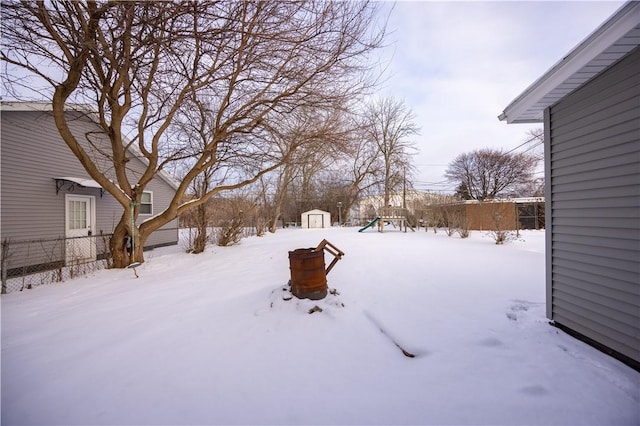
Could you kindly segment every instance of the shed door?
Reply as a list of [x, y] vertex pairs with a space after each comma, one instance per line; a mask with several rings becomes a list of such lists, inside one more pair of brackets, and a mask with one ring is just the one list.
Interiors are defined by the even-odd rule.
[[309, 228], [322, 228], [324, 227], [323, 216], [322, 214], [309, 214], [308, 217], [309, 224], [308, 225]]
[[93, 226], [95, 222], [95, 198], [91, 196], [73, 195], [66, 194], [66, 198], [65, 221], [66, 222], [65, 229], [66, 242], [65, 249], [65, 258], [66, 264], [88, 262], [96, 259], [96, 250], [95, 237], [92, 237], [93, 230]]

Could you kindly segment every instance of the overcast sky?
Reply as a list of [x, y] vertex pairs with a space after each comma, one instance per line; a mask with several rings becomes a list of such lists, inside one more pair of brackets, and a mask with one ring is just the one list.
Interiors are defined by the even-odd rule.
[[486, 147], [512, 149], [523, 143], [528, 138], [527, 132], [543, 125], [506, 124], [497, 118], [507, 105], [615, 12], [625, 1], [464, 1], [401, 1], [381, 3], [384, 12], [389, 13], [387, 48], [381, 53], [384, 76], [379, 95], [396, 97], [412, 109], [422, 133], [414, 138], [419, 151], [414, 160], [418, 172], [414, 182], [417, 189], [449, 192], [455, 189], [456, 183], [445, 182], [444, 172], [448, 164], [459, 154]]
[[422, 134], [414, 138], [420, 151], [415, 160], [418, 171], [416, 188], [426, 190], [452, 190], [456, 185], [444, 182], [444, 172], [448, 163], [461, 153], [484, 147], [513, 149], [527, 139], [527, 131], [543, 125], [506, 124], [496, 118], [508, 104], [615, 12], [624, 2], [619, 1], [597, 2], [526, 2], [514, 1], [492, 2], [453, 2], [401, 1], [395, 4], [388, 26], [390, 46], [385, 53], [388, 67], [380, 95], [401, 99], [412, 109]]

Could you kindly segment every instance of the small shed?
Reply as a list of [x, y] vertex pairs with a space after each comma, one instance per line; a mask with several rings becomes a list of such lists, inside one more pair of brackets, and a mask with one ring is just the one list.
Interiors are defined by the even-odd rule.
[[301, 228], [327, 228], [331, 226], [331, 220], [330, 213], [328, 212], [317, 209], [312, 210], [308, 211], [301, 214]]

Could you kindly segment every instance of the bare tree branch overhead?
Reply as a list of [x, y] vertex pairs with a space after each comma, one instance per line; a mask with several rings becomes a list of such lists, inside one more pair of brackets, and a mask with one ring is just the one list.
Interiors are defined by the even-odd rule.
[[[182, 213], [206, 202], [221, 191], [246, 186], [290, 160], [304, 140], [281, 146], [272, 135], [301, 110], [329, 111], [360, 96], [371, 87], [369, 53], [381, 46], [385, 29], [376, 26], [377, 5], [366, 2], [275, 2], [211, 1], [125, 2], [95, 1], [5, 2], [2, 6], [3, 49], [0, 57], [5, 64], [4, 84], [8, 94], [18, 95], [37, 81], [47, 89], [39, 92], [50, 103], [60, 136], [92, 177], [124, 207], [110, 244], [115, 267], [124, 267], [131, 261], [143, 261], [142, 246], [150, 234]], [[185, 163], [177, 192], [167, 209], [131, 229], [130, 213], [137, 217], [142, 194], [149, 181], [178, 161]], [[103, 161], [98, 161], [87, 151], [88, 142], [72, 134], [65, 110], [71, 103], [87, 104], [95, 111], [98, 123], [109, 137], [109, 146], [102, 147]], [[196, 196], [184, 201], [189, 188], [202, 177], [215, 180]], [[147, 166], [141, 174], [133, 174], [127, 165], [132, 155], [140, 156]], [[126, 235], [134, 235], [136, 249], [132, 259], [126, 258], [123, 242]], [[187, 127], [199, 134], [197, 139], [174, 137], [178, 131]], [[106, 157], [109, 167], [102, 166]]]

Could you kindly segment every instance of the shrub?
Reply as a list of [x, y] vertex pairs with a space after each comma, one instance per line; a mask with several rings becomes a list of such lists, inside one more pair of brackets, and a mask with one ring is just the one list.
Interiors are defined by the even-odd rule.
[[507, 218], [506, 220], [507, 215], [505, 212], [506, 207], [500, 207], [500, 205], [496, 203], [493, 209], [492, 216], [494, 227], [493, 231], [489, 231], [489, 233], [493, 238], [497, 245], [501, 245], [515, 238], [513, 231], [507, 229], [508, 227]]
[[493, 238], [496, 244], [499, 245], [503, 244], [508, 241], [513, 240], [514, 236], [512, 231], [502, 230], [493, 230], [495, 231], [490, 231], [489, 233]]
[[242, 216], [238, 216], [231, 219], [223, 221], [218, 231], [218, 237], [217, 242], [218, 246], [230, 246], [238, 243], [242, 238], [244, 229], [243, 220]]
[[267, 225], [267, 221], [264, 217], [260, 216], [257, 216], [255, 220], [255, 226], [256, 236], [260, 237], [264, 235]]
[[470, 234], [470, 229], [469, 231], [468, 226], [462, 226], [456, 229], [457, 232], [461, 238], [468, 238]]

